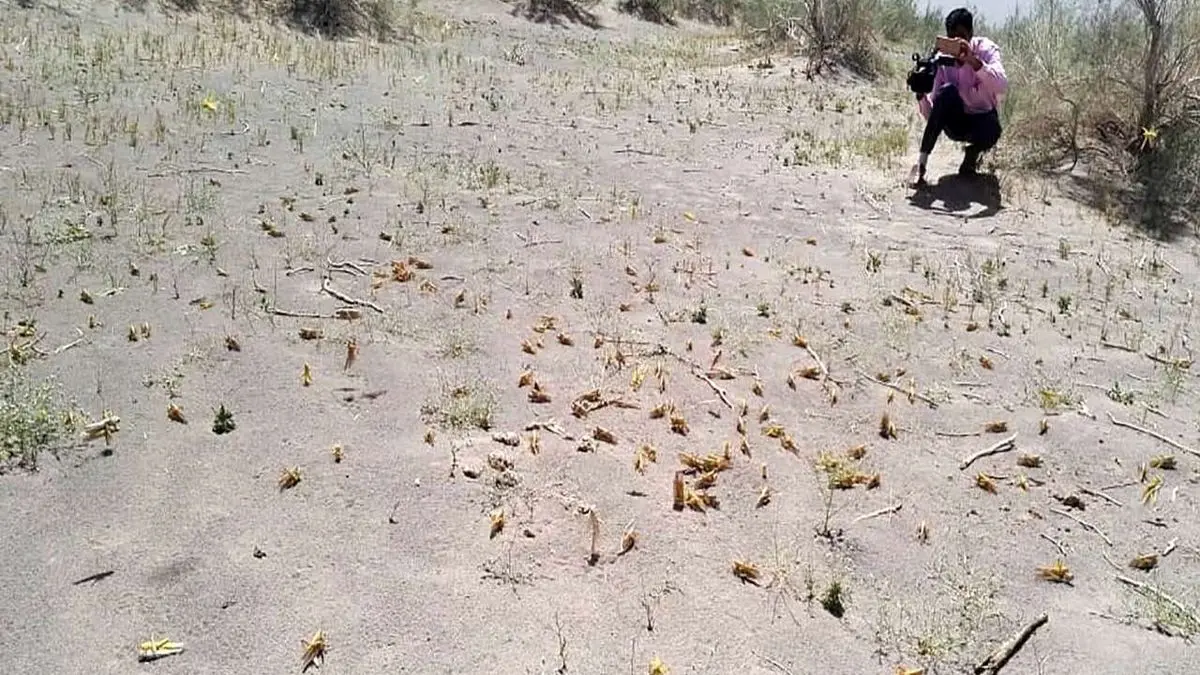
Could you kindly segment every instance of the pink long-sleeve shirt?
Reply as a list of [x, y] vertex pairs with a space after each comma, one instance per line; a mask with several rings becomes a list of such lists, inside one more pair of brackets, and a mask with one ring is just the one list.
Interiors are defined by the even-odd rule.
[[933, 91], [918, 101], [918, 108], [921, 115], [927, 119], [932, 108], [934, 98], [945, 85], [954, 85], [962, 98], [966, 112], [972, 114], [987, 112], [998, 108], [1001, 97], [1007, 91], [1008, 81], [1002, 64], [1000, 48], [992, 40], [982, 37], [973, 37], [970, 42], [972, 53], [984, 64], [977, 72], [968, 64], [940, 67], [935, 76]]

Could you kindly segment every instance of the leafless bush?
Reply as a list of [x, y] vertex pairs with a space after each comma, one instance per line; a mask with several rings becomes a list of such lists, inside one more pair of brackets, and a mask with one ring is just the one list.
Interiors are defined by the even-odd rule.
[[670, 0], [620, 0], [617, 5], [617, 9], [622, 12], [653, 23], [664, 24], [675, 24], [674, 9]]
[[729, 26], [735, 24], [747, 0], [660, 0], [665, 4], [671, 16], [686, 19], [695, 20], [722, 26]]
[[761, 47], [773, 50], [782, 49], [799, 51], [809, 59], [805, 74], [811, 77], [842, 67], [865, 77], [875, 77], [886, 69], [880, 52], [877, 27], [874, 21], [883, 6], [881, 0], [748, 0], [741, 11], [743, 25]]
[[[329, 39], [341, 39], [353, 37], [365, 37], [387, 42], [405, 35], [397, 0], [158, 0], [169, 11], [188, 12], [207, 11], [278, 20], [295, 29]], [[124, 5], [133, 9], [143, 9], [148, 0], [123, 0]]]
[[395, 8], [392, 0], [286, 0], [281, 7], [283, 17], [289, 24], [298, 29], [332, 39], [338, 39], [362, 35], [385, 41], [395, 37]]
[[1105, 0], [1078, 3], [1067, 0], [1036, 0], [1030, 13], [1012, 20], [1000, 37], [1013, 84], [1004, 111], [1009, 130], [1010, 150], [1024, 151], [1019, 164], [1045, 167], [1069, 161], [1070, 169], [1084, 162], [1094, 185], [1122, 181], [1128, 188], [1126, 213], [1161, 234], [1176, 227], [1196, 205], [1200, 187], [1200, 0]]
[[594, 29], [600, 28], [601, 24], [598, 16], [590, 10], [597, 4], [599, 0], [515, 0], [511, 14], [515, 16], [522, 16], [531, 22], [553, 25], [560, 25], [574, 24], [581, 25]]

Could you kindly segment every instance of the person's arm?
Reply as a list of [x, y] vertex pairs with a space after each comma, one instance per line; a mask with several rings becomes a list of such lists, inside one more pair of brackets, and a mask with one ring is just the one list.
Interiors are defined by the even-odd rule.
[[932, 91], [918, 100], [918, 111], [924, 119], [928, 119], [932, 109], [934, 99], [939, 91], [945, 83], [945, 79], [944, 68], [939, 67], [935, 74]]
[[976, 88], [980, 94], [997, 97], [1007, 92], [1008, 80], [1002, 63], [1000, 47], [990, 40], [982, 39], [975, 49], [969, 50], [966, 54], [965, 61], [976, 72]]

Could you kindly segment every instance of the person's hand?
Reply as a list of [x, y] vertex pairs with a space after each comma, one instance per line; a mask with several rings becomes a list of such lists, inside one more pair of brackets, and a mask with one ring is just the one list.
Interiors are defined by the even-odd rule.
[[970, 43], [968, 40], [961, 38], [955, 38], [954, 41], [958, 46], [958, 52], [956, 56], [957, 60], [961, 63], [965, 63], [972, 59], [973, 53]]

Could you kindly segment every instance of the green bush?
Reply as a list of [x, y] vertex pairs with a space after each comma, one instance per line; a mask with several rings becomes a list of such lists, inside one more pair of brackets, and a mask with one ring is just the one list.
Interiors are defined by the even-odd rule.
[[16, 469], [36, 470], [39, 453], [58, 449], [74, 430], [74, 420], [55, 383], [51, 380], [33, 381], [20, 368], [11, 365], [0, 367], [0, 474]]

